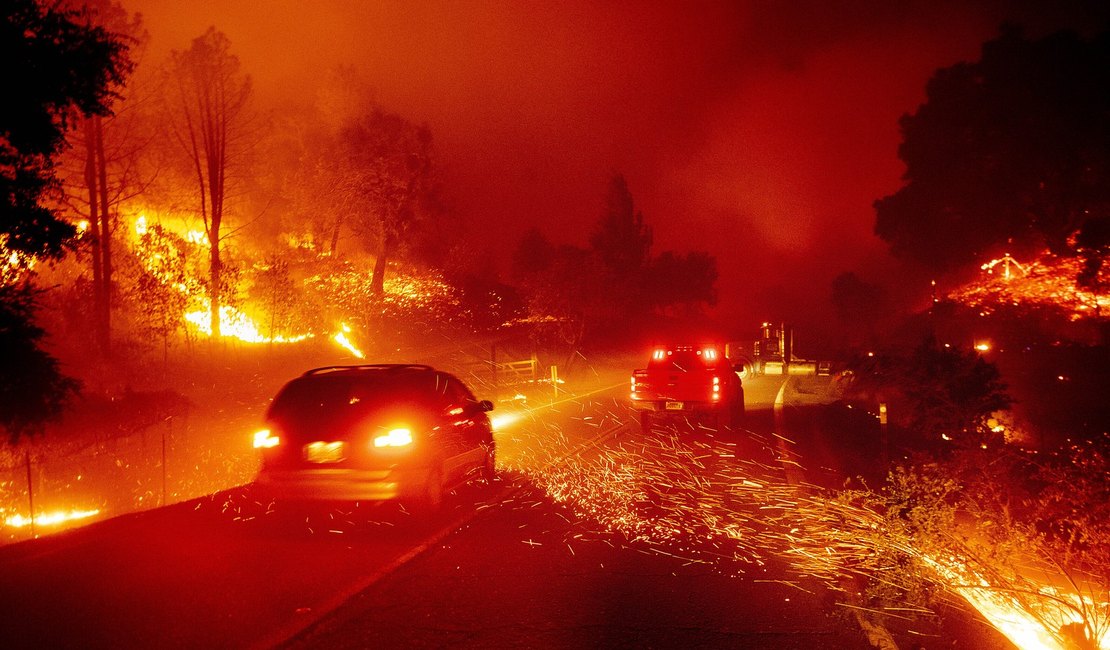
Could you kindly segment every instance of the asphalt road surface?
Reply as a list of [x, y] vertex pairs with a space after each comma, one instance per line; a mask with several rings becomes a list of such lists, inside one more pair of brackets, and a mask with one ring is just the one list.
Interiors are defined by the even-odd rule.
[[[838, 453], [846, 423], [826, 415], [827, 383], [798, 381], [784, 391], [781, 378], [758, 378], [747, 383], [748, 419], [743, 431], [717, 432], [697, 422], [666, 423], [645, 437], [624, 402], [625, 380], [531, 407], [497, 433], [501, 479], [492, 486], [476, 484], [461, 489], [434, 520], [418, 521], [396, 506], [334, 506], [292, 511], [254, 500], [248, 486], [155, 511], [119, 518], [51, 537], [0, 548], [0, 647], [475, 647], [635, 647], [864, 648], [870, 646], [834, 594], [793, 574], [758, 542], [759, 525], [746, 523], [752, 506], [716, 476], [735, 481], [738, 466], [788, 481], [828, 482], [867, 465], [877, 452], [872, 431], [858, 431], [855, 456]], [[996, 639], [956, 614], [954, 627], [942, 623], [915, 632], [946, 647], [983, 647]], [[670, 515], [681, 509], [700, 514], [707, 501], [726, 516], [688, 527]]]

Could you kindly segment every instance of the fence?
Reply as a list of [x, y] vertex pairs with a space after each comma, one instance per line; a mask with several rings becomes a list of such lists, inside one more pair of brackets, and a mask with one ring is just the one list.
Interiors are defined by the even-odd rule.
[[60, 439], [29, 440], [16, 447], [0, 450], [0, 544], [24, 540], [72, 526], [179, 502], [224, 490], [249, 481], [257, 465], [247, 430], [242, 432], [232, 418], [224, 422], [201, 421], [186, 415], [169, 417], [132, 435], [110, 437], [87, 434]]

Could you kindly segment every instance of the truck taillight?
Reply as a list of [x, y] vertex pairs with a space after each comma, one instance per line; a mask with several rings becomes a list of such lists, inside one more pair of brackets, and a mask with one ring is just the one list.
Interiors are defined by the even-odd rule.
[[720, 380], [718, 376], [712, 376], [712, 394], [711, 399], [714, 401], [718, 401], [720, 398]]
[[660, 348], [653, 351], [652, 356], [653, 360], [660, 361], [665, 359], [666, 355], [666, 351]]
[[717, 359], [717, 351], [715, 348], [710, 347], [703, 349], [702, 354], [703, 358], [708, 361], [712, 361]]

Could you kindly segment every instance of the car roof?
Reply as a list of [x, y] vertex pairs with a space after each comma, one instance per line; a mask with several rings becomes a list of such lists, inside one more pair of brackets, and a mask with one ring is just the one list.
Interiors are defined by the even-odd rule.
[[311, 369], [304, 372], [301, 376], [306, 377], [318, 375], [337, 373], [356, 371], [377, 371], [397, 373], [407, 371], [430, 372], [435, 372], [434, 368], [428, 365], [422, 364], [359, 364], [355, 365], [341, 365], [325, 366]]

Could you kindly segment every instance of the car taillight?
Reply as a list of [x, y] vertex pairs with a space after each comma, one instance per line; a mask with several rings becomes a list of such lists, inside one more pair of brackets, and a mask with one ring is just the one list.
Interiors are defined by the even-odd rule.
[[376, 448], [391, 447], [404, 447], [412, 444], [413, 440], [411, 430], [407, 428], [394, 428], [381, 435], [378, 435], [373, 438], [373, 445]]
[[266, 449], [275, 447], [280, 444], [280, 438], [268, 429], [262, 429], [254, 433], [253, 440], [253, 447], [256, 449]]

